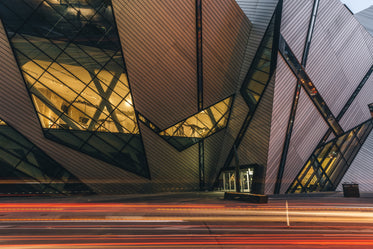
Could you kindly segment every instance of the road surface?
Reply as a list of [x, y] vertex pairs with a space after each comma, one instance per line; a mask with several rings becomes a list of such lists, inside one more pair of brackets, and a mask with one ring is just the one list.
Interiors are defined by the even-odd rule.
[[180, 196], [176, 197], [148, 197], [133, 199], [82, 199], [21, 198], [0, 200], [0, 248], [167, 248], [373, 248], [373, 198], [318, 197], [314, 198], [271, 198], [268, 204], [254, 204], [223, 200], [220, 193], [207, 197]]

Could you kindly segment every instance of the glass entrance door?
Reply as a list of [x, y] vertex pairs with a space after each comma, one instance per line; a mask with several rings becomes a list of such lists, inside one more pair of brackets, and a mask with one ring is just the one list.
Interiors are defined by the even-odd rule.
[[[233, 171], [226, 171], [221, 173], [222, 183], [221, 190], [224, 191], [236, 191], [235, 172]], [[241, 169], [240, 172], [240, 180], [241, 192], [251, 192], [251, 188], [253, 175], [253, 169], [249, 168], [250, 169]]]

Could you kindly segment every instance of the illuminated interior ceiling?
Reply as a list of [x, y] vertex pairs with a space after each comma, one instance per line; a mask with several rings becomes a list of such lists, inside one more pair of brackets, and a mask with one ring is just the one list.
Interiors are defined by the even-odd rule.
[[317, 148], [312, 155], [294, 181], [290, 186], [287, 192], [290, 193], [315, 192], [324, 191], [335, 191], [342, 178], [347, 170], [369, 134], [373, 128], [373, 119], [371, 119], [366, 122], [323, 145]]
[[47, 129], [65, 129], [82, 130], [126, 133], [135, 134], [139, 133], [134, 110], [126, 76], [124, 73], [118, 74], [115, 72], [104, 69], [97, 69], [90, 72], [83, 67], [69, 64], [37, 60], [25, 62], [22, 66], [23, 73], [31, 93], [43, 127]]
[[200, 112], [193, 116], [186, 119], [187, 120], [182, 121], [160, 133], [160, 135], [168, 136], [181, 137], [204, 138], [214, 133], [218, 130], [225, 127], [227, 123], [230, 107], [232, 101], [232, 97], [230, 97]]
[[90, 189], [69, 172], [48, 156], [41, 150], [34, 145], [22, 135], [8, 125], [2, 120], [0, 120], [0, 159], [1, 169], [0, 173], [1, 181], [1, 187], [0, 194], [14, 193], [25, 194], [71, 194], [76, 192], [83, 193], [91, 193]]
[[92, 0], [88, 1], [78, 0], [71, 1], [41, 0], [20, 1], [15, 9], [12, 0], [5, 0], [0, 2], [1, 15], [7, 33], [39, 117], [45, 136], [53, 140], [142, 176], [149, 177], [149, 172], [128, 82], [127, 75], [112, 11], [111, 1]]
[[164, 139], [180, 151], [189, 147], [201, 140], [225, 128], [226, 128], [231, 110], [233, 96], [231, 96], [209, 107], [186, 119], [166, 129], [162, 130], [145, 117], [139, 114], [139, 120], [145, 124]]

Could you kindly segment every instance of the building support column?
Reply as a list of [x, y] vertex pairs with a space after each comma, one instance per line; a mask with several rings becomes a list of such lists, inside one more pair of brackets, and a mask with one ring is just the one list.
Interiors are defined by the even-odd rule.
[[[195, 0], [196, 20], [196, 39], [197, 61], [197, 90], [198, 108], [198, 112], [203, 111], [203, 70], [202, 65], [203, 67], [202, 60], [202, 0]], [[198, 153], [199, 159], [199, 185], [200, 191], [205, 190], [205, 178], [204, 155], [204, 143], [202, 139], [199, 143], [199, 155]]]

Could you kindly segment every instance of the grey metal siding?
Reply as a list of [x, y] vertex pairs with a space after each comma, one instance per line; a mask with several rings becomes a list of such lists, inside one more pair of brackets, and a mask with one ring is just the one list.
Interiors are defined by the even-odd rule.
[[179, 152], [160, 137], [144, 125], [140, 125], [144, 141], [144, 144], [147, 157], [151, 174], [152, 180], [147, 184], [145, 193], [150, 192], [189, 191], [195, 191], [199, 189], [198, 164], [198, 143], [189, 148], [181, 152]]
[[197, 101], [196, 42], [195, 0], [176, 1], [172, 0], [154, 1], [131, 1], [113, 0], [113, 6], [127, 68], [134, 101], [136, 109], [162, 129], [166, 128], [197, 112]]
[[294, 126], [290, 143], [282, 184], [280, 192], [284, 193], [295, 178], [310, 156], [329, 127], [308, 96], [303, 89], [300, 94], [298, 106], [294, 123]]
[[373, 6], [370, 6], [370, 7], [357, 13], [354, 15], [357, 20], [362, 24], [369, 33], [373, 36]]
[[367, 139], [352, 163], [336, 190], [338, 191], [342, 191], [342, 184], [346, 182], [349, 183], [353, 182], [359, 184], [359, 190], [363, 192], [373, 192], [373, 186], [372, 182], [373, 176], [373, 132], [371, 132]]
[[267, 194], [273, 194], [275, 184], [282, 151], [288, 122], [295, 88], [297, 83], [296, 79], [280, 55], [278, 56], [274, 90], [273, 102], [272, 119], [268, 152], [267, 169], [266, 173], [265, 192]]
[[240, 71], [244, 56], [244, 51], [248, 42], [251, 25], [248, 19], [234, 0], [223, 0], [219, 1], [213, 0], [204, 0], [202, 10], [202, 30], [203, 52], [203, 76], [204, 108], [221, 100], [235, 92]]
[[281, 33], [287, 42], [298, 59], [298, 61], [302, 61], [302, 58], [305, 42], [307, 35], [311, 14], [312, 14], [313, 0], [306, 0], [302, 1], [296, 0], [285, 0], [283, 5], [283, 9], [281, 25]]
[[219, 170], [223, 167], [228, 154], [231, 149], [239, 131], [247, 115], [248, 111], [249, 110], [247, 105], [243, 98], [239, 93], [236, 97], [232, 107], [232, 111], [228, 125], [224, 135], [224, 142], [223, 142], [220, 150], [220, 154], [218, 163], [217, 168]]
[[[247, 164], [258, 164], [262, 166], [266, 167], [267, 163], [268, 153], [269, 138], [271, 126], [273, 99], [275, 76], [274, 74], [271, 81], [268, 85], [258, 106], [252, 119], [241, 143], [237, 150], [240, 165]], [[234, 165], [234, 162], [231, 163]]]
[[205, 164], [205, 172], [206, 186], [211, 187], [213, 184], [218, 174], [220, 169], [218, 168], [220, 155], [220, 151], [222, 147], [223, 141], [224, 141], [225, 131], [221, 131], [217, 133], [204, 140]]
[[[369, 49], [364, 41], [363, 35], [358, 23], [347, 9], [337, 0], [321, 0], [318, 15], [315, 26], [315, 30], [310, 50], [307, 68], [309, 76], [332, 111], [337, 116], [371, 65], [372, 59]], [[347, 129], [347, 127], [342, 128]]]
[[268, 25], [274, 12], [276, 5], [277, 7], [278, 0], [236, 0], [236, 1], [250, 21], [252, 23], [252, 27], [247, 45], [245, 52], [245, 57], [242, 66], [238, 83], [238, 87], [240, 87], [245, 77], [253, 59], [263, 36]]
[[373, 103], [373, 76], [372, 74], [361, 90], [359, 94], [356, 98], [340, 121], [341, 125], [347, 129], [345, 130], [350, 129], [372, 117], [371, 116], [368, 106], [368, 104]]

